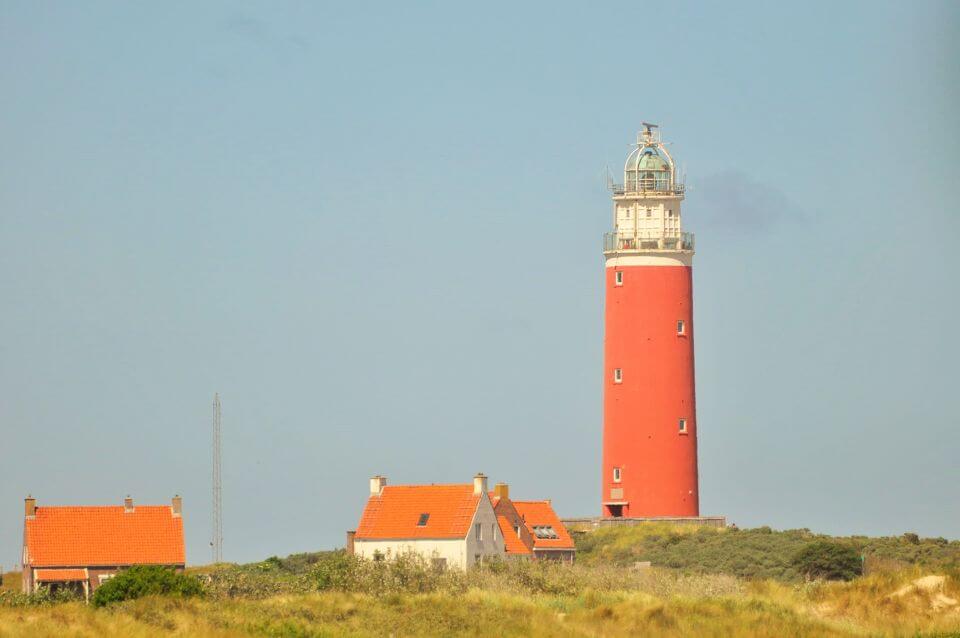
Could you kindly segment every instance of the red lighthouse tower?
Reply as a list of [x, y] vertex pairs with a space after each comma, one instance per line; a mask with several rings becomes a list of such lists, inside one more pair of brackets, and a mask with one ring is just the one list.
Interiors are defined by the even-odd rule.
[[625, 164], [623, 184], [613, 184], [614, 231], [604, 236], [606, 292], [604, 366], [604, 418], [602, 475], [602, 511], [604, 517], [696, 517], [699, 511], [692, 307], [692, 283], [693, 235], [682, 231], [681, 208], [685, 190], [670, 154], [661, 141], [656, 125], [646, 124]]

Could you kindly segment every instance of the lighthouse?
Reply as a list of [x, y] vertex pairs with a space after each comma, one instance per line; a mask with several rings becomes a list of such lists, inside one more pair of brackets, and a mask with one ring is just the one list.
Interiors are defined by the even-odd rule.
[[602, 473], [602, 514], [604, 518], [699, 517], [696, 413], [694, 375], [694, 338], [692, 285], [693, 235], [683, 231], [681, 210], [684, 197], [684, 184], [655, 124], [643, 123], [643, 129], [625, 163], [623, 184], [611, 184], [613, 207], [613, 231], [604, 235], [605, 279], [605, 311]]

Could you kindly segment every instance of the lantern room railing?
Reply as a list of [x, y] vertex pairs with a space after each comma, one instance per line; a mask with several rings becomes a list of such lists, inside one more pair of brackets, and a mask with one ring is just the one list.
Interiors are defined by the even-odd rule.
[[665, 230], [661, 231], [639, 231], [635, 233], [613, 232], [604, 234], [603, 241], [603, 252], [638, 251], [658, 251], [662, 250], [675, 251], [693, 251], [695, 246], [694, 234], [672, 230]]
[[641, 178], [641, 179], [629, 179], [626, 184], [620, 183], [610, 183], [610, 189], [614, 195], [623, 195], [629, 193], [658, 193], [683, 194], [686, 186], [682, 183], [669, 184], [669, 180], [659, 179], [652, 179]]

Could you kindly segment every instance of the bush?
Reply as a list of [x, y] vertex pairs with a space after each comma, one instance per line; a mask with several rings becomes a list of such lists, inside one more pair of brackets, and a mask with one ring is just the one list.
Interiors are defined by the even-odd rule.
[[178, 573], [173, 569], [159, 566], [139, 565], [123, 571], [97, 588], [91, 601], [94, 607], [101, 607], [114, 603], [150, 595], [161, 595], [177, 597], [199, 596], [203, 594], [203, 586], [197, 578]]
[[807, 545], [795, 554], [791, 562], [797, 571], [809, 578], [820, 578], [828, 580], [850, 580], [862, 574], [862, 561], [860, 555], [853, 546], [824, 540], [819, 540]]
[[345, 552], [336, 552], [323, 557], [315, 563], [313, 573], [317, 588], [321, 590], [333, 589], [338, 590], [349, 590], [356, 580], [359, 557], [349, 555]]

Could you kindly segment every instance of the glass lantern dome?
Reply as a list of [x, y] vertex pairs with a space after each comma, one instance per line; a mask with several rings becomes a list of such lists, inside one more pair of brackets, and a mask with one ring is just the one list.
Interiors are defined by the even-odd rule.
[[625, 166], [625, 188], [627, 192], [650, 191], [670, 191], [672, 187], [672, 165], [670, 160], [662, 155], [655, 146], [639, 146], [628, 156]]

